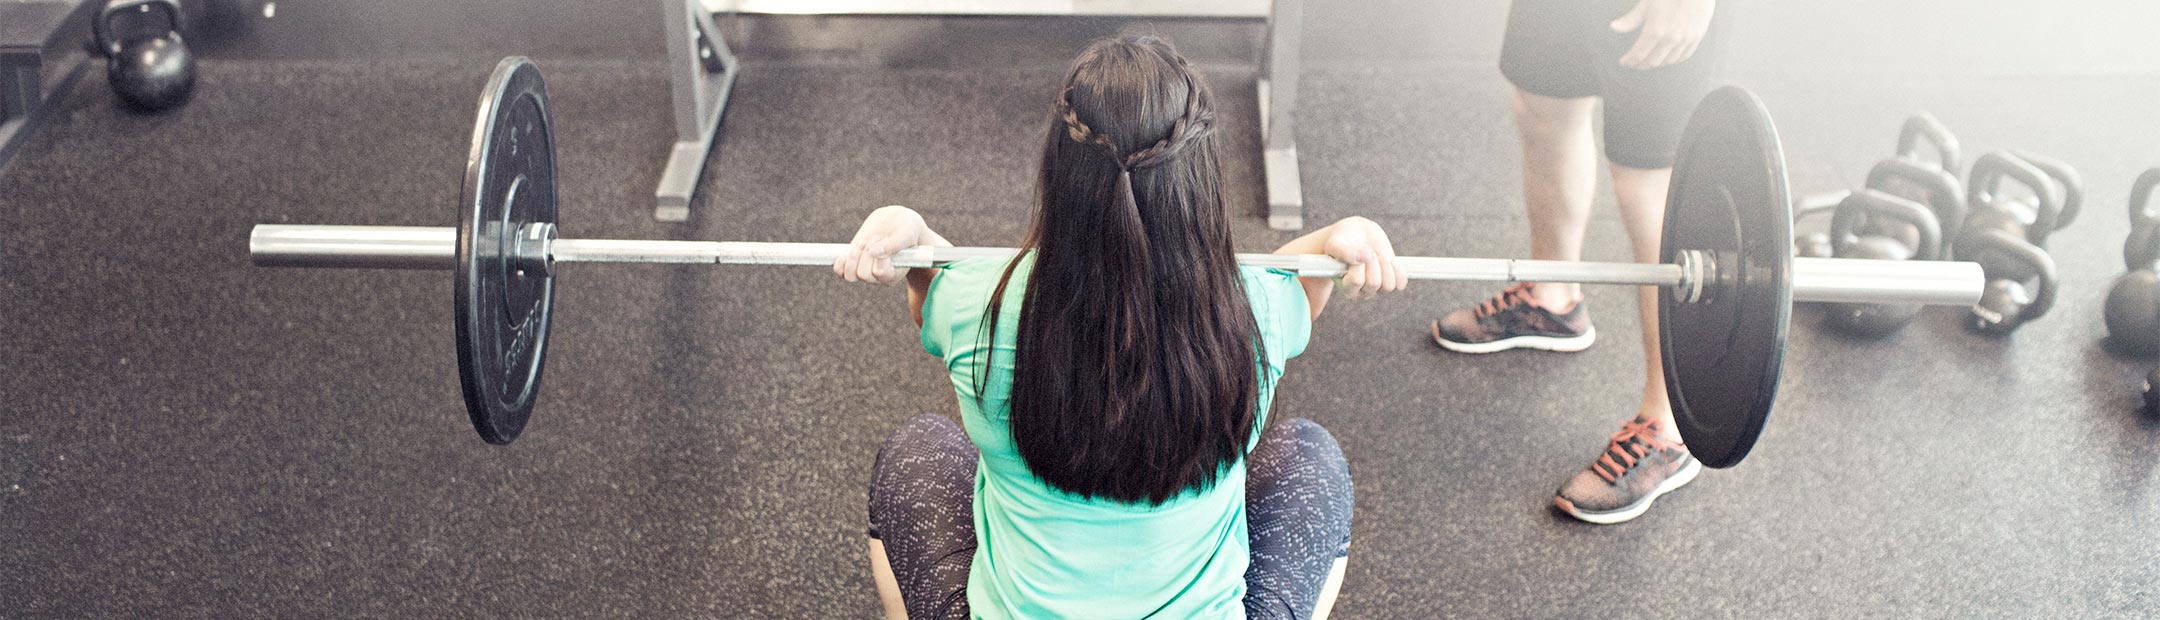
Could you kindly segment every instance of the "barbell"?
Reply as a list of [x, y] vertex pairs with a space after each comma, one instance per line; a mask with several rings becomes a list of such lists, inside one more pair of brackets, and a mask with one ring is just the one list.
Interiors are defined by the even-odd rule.
[[[1712, 467], [1731, 467], [1750, 451], [1774, 402], [1793, 301], [1969, 305], [1981, 296], [1984, 277], [1977, 263], [1792, 257], [1791, 217], [1783, 156], [1774, 127], [1759, 100], [1741, 88], [1715, 90], [1696, 108], [1683, 135], [1670, 186], [1661, 259], [1659, 264], [1581, 262], [1457, 257], [1398, 257], [1398, 265], [1411, 279], [1504, 282], [1557, 282], [1659, 286], [1663, 368], [1680, 432], [1697, 458]], [[480, 98], [456, 227], [256, 225], [249, 237], [251, 261], [258, 266], [445, 270], [453, 272], [458, 367], [464, 399], [475, 430], [490, 444], [508, 444], [523, 432], [537, 398], [546, 354], [558, 264], [588, 262], [673, 263], [828, 266], [847, 251], [847, 244], [595, 239], [562, 238], [558, 233], [555, 157], [547, 95], [536, 65], [513, 56], [498, 64]], [[1285, 270], [1306, 278], [1342, 275], [1345, 265], [1321, 255], [1239, 254], [1238, 263]], [[1016, 248], [924, 247], [906, 249], [893, 259], [898, 267], [925, 268], [967, 258], [1015, 256]]]

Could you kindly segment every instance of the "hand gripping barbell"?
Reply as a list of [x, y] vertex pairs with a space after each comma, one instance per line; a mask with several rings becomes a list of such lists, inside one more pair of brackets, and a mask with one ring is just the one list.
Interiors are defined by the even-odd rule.
[[[1697, 458], [1714, 468], [1734, 465], [1750, 450], [1775, 399], [1792, 301], [1969, 305], [1980, 297], [1983, 271], [1974, 263], [1793, 258], [1785, 167], [1776, 132], [1758, 99], [1744, 90], [1727, 87], [1708, 96], [1692, 114], [1672, 176], [1660, 264], [1574, 262], [1450, 257], [1401, 257], [1398, 264], [1413, 279], [1507, 282], [1536, 281], [1659, 286], [1664, 373], [1680, 430]], [[584, 262], [702, 263], [827, 266], [846, 251], [846, 244], [580, 239], [558, 237], [554, 149], [545, 89], [536, 66], [515, 56], [499, 63], [480, 99], [457, 228], [257, 225], [250, 236], [251, 260], [261, 266], [429, 269], [454, 271], [458, 363], [463, 393], [475, 429], [489, 443], [508, 444], [523, 430], [539, 390], [558, 264]], [[1308, 277], [1339, 276], [1345, 266], [1322, 255], [1240, 254], [1239, 263], [1283, 269]], [[1013, 256], [1017, 249], [915, 247], [901, 252], [893, 262], [903, 268], [931, 267], [963, 258]]]

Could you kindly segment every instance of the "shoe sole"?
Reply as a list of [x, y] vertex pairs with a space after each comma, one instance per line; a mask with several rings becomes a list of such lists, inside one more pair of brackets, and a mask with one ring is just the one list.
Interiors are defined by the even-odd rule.
[[1580, 335], [1568, 337], [1540, 336], [1530, 335], [1510, 337], [1483, 343], [1467, 343], [1448, 340], [1440, 335], [1436, 320], [1431, 327], [1432, 338], [1441, 348], [1460, 353], [1477, 354], [1494, 353], [1519, 348], [1524, 348], [1566, 353], [1579, 352], [1588, 348], [1595, 342], [1596, 334], [1594, 326], [1587, 329]]
[[1616, 510], [1600, 512], [1579, 510], [1570, 501], [1556, 495], [1554, 499], [1555, 505], [1573, 517], [1586, 522], [1603, 525], [1620, 523], [1634, 519], [1645, 513], [1658, 497], [1671, 492], [1691, 482], [1699, 474], [1702, 467], [1698, 460], [1690, 458], [1688, 464], [1643, 498], [1634, 503]]

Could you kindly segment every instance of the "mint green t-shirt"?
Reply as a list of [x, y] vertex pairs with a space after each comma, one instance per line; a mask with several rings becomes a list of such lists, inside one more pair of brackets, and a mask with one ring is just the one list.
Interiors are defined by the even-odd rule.
[[[1025, 257], [1008, 284], [996, 332], [994, 367], [980, 368], [985, 350], [979, 337], [990, 297], [1006, 264], [1002, 258], [960, 260], [942, 267], [923, 302], [921, 340], [926, 351], [944, 361], [957, 396], [965, 430], [980, 452], [972, 511], [978, 540], [966, 593], [976, 619], [1105, 618], [1242, 619], [1249, 550], [1245, 505], [1246, 462], [1241, 459], [1206, 490], [1189, 491], [1159, 506], [1083, 498], [1053, 488], [1031, 473], [1010, 436], [1009, 405], [1016, 333], [1032, 257]], [[1286, 360], [1303, 352], [1310, 334], [1310, 318], [1306, 294], [1292, 273], [1244, 266], [1240, 271], [1267, 355], [1255, 371], [1262, 374], [1253, 442], [1257, 440]], [[990, 372], [978, 406], [977, 371]]]

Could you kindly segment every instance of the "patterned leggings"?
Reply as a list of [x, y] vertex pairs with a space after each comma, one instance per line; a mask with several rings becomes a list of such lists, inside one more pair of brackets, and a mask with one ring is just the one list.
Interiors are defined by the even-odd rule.
[[[1347, 556], [1354, 497], [1348, 468], [1338, 444], [1326, 430], [1307, 419], [1287, 419], [1269, 426], [1247, 459], [1247, 511], [1250, 551], [1245, 607], [1250, 620], [1310, 618], [1334, 560]], [[970, 616], [965, 590], [976, 541], [972, 517], [972, 494], [978, 453], [959, 427], [946, 417], [926, 413], [909, 420], [889, 436], [876, 457], [869, 492], [869, 537], [882, 540], [911, 619], [965, 619]]]

